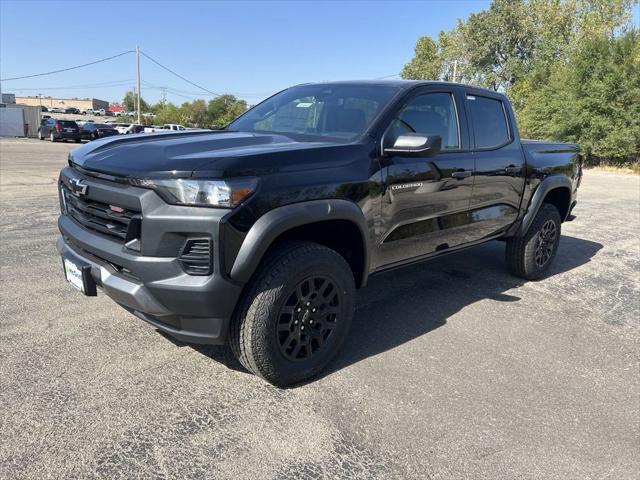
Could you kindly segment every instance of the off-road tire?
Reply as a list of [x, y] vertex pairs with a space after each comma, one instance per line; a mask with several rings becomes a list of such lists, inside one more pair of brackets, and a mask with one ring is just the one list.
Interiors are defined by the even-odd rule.
[[[351, 269], [343, 257], [333, 250], [321, 245], [309, 242], [295, 241], [281, 244], [267, 254], [244, 291], [231, 323], [229, 336], [231, 349], [238, 360], [246, 369], [279, 387], [288, 386], [310, 378], [319, 373], [337, 353], [347, 335], [352, 319], [355, 301], [355, 283]], [[327, 338], [316, 351], [299, 348], [300, 353], [309, 354], [308, 359], [289, 358], [283, 350], [281, 332], [277, 329], [287, 323], [282, 321], [285, 312], [292, 308], [288, 306], [294, 296], [296, 300], [300, 294], [299, 286], [320, 277], [334, 285], [339, 298], [339, 305], [330, 308], [337, 311], [335, 317], [329, 316], [334, 326]], [[302, 324], [305, 318], [307, 323], [307, 338], [309, 338], [309, 317], [297, 317]], [[299, 329], [292, 333], [287, 330], [283, 335], [302, 335]], [[311, 294], [320, 303], [321, 293]], [[292, 316], [301, 315], [294, 306]], [[291, 324], [291, 330], [301, 328], [296, 320], [296, 328]], [[321, 328], [317, 321], [313, 328]], [[317, 306], [323, 312], [326, 307]]]
[[[508, 238], [506, 246], [506, 259], [509, 270], [514, 275], [527, 280], [538, 280], [545, 275], [556, 256], [561, 234], [561, 218], [557, 208], [553, 204], [543, 203], [532, 223], [524, 236]], [[543, 239], [551, 229], [555, 232], [552, 240], [545, 243]], [[540, 255], [540, 249], [546, 250]]]

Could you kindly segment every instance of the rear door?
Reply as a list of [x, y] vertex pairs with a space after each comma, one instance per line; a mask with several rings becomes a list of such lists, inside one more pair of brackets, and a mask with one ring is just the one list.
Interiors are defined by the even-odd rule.
[[398, 154], [381, 158], [384, 192], [381, 213], [381, 236], [375, 262], [377, 267], [399, 263], [453, 247], [466, 242], [461, 229], [465, 226], [473, 186], [474, 158], [469, 146], [462, 100], [455, 87], [437, 86], [419, 90], [410, 96], [399, 109], [385, 134], [385, 143], [403, 133], [414, 132], [430, 135], [439, 135], [442, 139], [442, 151], [429, 158], [404, 157]]
[[516, 221], [525, 184], [524, 167], [524, 157], [510, 106], [503, 96], [483, 91], [466, 90], [465, 95], [465, 102], [469, 120], [476, 170], [470, 205], [470, 217], [473, 227], [473, 234], [478, 239], [496, 235], [504, 231]]

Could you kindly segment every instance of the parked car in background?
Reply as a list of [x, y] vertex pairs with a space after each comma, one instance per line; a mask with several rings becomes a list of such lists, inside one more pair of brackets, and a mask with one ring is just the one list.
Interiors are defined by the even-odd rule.
[[97, 116], [105, 116], [106, 114], [106, 113], [105, 109], [98, 109], [93, 111], [93, 114]]
[[45, 106], [41, 106], [41, 112], [47, 112], [49, 111], [47, 107]]
[[51, 107], [50, 109], [49, 107], [49, 112], [56, 113], [66, 113], [66, 109], [62, 107]]
[[136, 124], [131, 124], [130, 126], [125, 133], [126, 134], [133, 134], [144, 133], [145, 129], [144, 125]]
[[143, 117], [148, 118], [155, 118], [156, 116], [157, 115], [151, 112], [146, 112], [142, 114]]
[[82, 109], [80, 113], [83, 114], [91, 115], [94, 114], [94, 110], [91, 108], [85, 108], [87, 109]]
[[120, 134], [125, 134], [127, 131], [131, 126], [131, 124], [125, 123], [115, 123], [111, 125], [111, 126], [116, 129], [119, 133]]
[[67, 120], [60, 120], [53, 118], [41, 119], [41, 124], [38, 130], [38, 137], [41, 141], [48, 137], [50, 141], [55, 142], [59, 140], [72, 140], [79, 143], [81, 140], [80, 128], [75, 121]]
[[65, 113], [70, 114], [80, 114], [80, 110], [78, 108], [74, 107], [69, 107], [65, 108]]
[[144, 129], [144, 133], [152, 133], [162, 131], [164, 130], [162, 126], [155, 125], [151, 125], [149, 126], [145, 126]]
[[162, 128], [166, 130], [178, 131], [182, 131], [186, 130], [186, 127], [183, 126], [178, 124], [164, 124]]
[[81, 135], [82, 139], [93, 140], [100, 138], [111, 136], [118, 135], [119, 133], [113, 126], [102, 123], [90, 122], [86, 122], [83, 126], [81, 130]]

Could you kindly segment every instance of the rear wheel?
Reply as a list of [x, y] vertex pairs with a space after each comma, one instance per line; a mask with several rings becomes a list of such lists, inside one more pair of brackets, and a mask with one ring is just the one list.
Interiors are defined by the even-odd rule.
[[44, 136], [43, 138], [41, 130], [38, 130], [38, 139], [42, 141], [43, 139], [44, 141]]
[[345, 339], [353, 316], [355, 291], [355, 282], [349, 266], [342, 256], [327, 247], [309, 242], [290, 242], [281, 245], [268, 254], [246, 289], [231, 325], [230, 340], [232, 350], [243, 366], [255, 374], [278, 386], [287, 386], [312, 377], [324, 368], [337, 352]]
[[55, 142], [56, 140], [56, 139], [53, 132], [50, 132], [49, 139], [51, 142]]
[[527, 232], [523, 237], [514, 237], [507, 240], [506, 257], [509, 269], [516, 276], [529, 280], [537, 280], [544, 276], [555, 258], [560, 240], [561, 230], [561, 218], [556, 206], [544, 203], [537, 214]]

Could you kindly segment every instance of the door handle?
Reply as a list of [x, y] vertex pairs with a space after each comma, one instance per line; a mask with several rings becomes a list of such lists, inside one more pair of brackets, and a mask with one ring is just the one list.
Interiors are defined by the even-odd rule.
[[454, 171], [451, 175], [451, 177], [458, 179], [463, 179], [471, 176], [472, 175], [472, 171], [468, 170], [457, 170], [459, 171]]
[[520, 172], [522, 168], [518, 166], [512, 165], [510, 165], [504, 169], [506, 173], [511, 174], [515, 174]]

